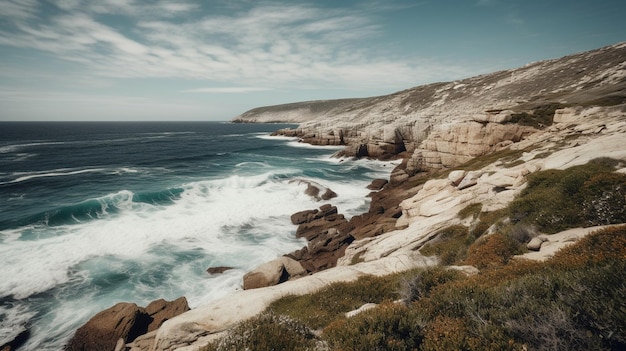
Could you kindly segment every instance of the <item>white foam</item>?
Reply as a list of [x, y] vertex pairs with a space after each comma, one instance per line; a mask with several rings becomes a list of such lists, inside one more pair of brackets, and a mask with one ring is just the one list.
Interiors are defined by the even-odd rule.
[[19, 172], [13, 173], [13, 176], [19, 176], [11, 181], [0, 184], [14, 183], [18, 183], [38, 178], [58, 177], [75, 175], [89, 173], [119, 174], [126, 173], [139, 173], [141, 170], [125, 167], [115, 169], [97, 168], [86, 168], [82, 169], [72, 168], [64, 168], [51, 170], [30, 172]]
[[313, 149], [318, 149], [337, 150], [342, 150], [346, 147], [345, 146], [337, 145], [314, 145], [303, 142], [297, 141], [288, 141], [290, 142], [286, 142], [287, 146], [300, 148]]
[[26, 323], [36, 314], [29, 310], [27, 306], [18, 304], [7, 308], [1, 305], [0, 306], [0, 345], [4, 345], [14, 340], [18, 335], [26, 330]]
[[292, 141], [299, 140], [299, 138], [295, 137], [291, 137], [276, 135], [270, 135], [263, 133], [264, 134], [259, 134], [255, 136], [257, 138], [267, 140], [271, 140], [288, 141]]

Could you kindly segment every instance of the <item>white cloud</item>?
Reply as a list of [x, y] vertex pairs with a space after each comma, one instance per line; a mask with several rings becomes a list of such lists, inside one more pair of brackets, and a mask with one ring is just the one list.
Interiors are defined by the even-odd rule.
[[[11, 18], [0, 13], [0, 19], [13, 24], [13, 28], [0, 30], [0, 44], [40, 50], [48, 53], [58, 59], [80, 64], [85, 73], [100, 78], [174, 78], [209, 81], [214, 84], [250, 87], [261, 86], [277, 89], [284, 89], [292, 87], [343, 88], [359, 89], [410, 86], [428, 76], [447, 74], [456, 68], [439, 63], [425, 62], [430, 65], [424, 68], [414, 58], [388, 59], [385, 52], [374, 47], [371, 39], [380, 36], [383, 29], [370, 14], [354, 10], [328, 9], [305, 4], [283, 3], [279, 5], [264, 3], [243, 11], [219, 15], [209, 12], [198, 14], [199, 6], [188, 2], [170, 3], [162, 0], [147, 6], [145, 2], [130, 0], [58, 0], [56, 4], [62, 13], [33, 19], [34, 10], [24, 10], [22, 16]], [[106, 22], [100, 17], [104, 14], [112, 14], [125, 18], [123, 26], [116, 22]], [[224, 92], [243, 92], [242, 88], [227, 88]], [[194, 16], [181, 16], [193, 11]]]

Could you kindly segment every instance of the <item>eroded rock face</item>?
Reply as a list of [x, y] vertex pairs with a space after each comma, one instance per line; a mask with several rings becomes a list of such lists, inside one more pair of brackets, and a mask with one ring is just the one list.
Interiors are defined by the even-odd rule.
[[73, 337], [66, 346], [65, 351], [108, 351], [115, 350], [121, 339], [124, 344], [131, 342], [139, 336], [159, 328], [165, 321], [189, 310], [186, 298], [182, 297], [170, 302], [161, 299], [154, 301], [145, 308], [140, 307], [133, 303], [119, 303], [95, 315], [84, 325], [78, 329]]

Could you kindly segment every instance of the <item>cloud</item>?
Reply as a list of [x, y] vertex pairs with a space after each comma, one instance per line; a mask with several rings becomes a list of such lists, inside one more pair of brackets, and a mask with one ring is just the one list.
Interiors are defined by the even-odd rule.
[[[394, 59], [386, 57], [385, 51], [377, 48], [374, 39], [381, 37], [384, 29], [370, 12], [353, 9], [324, 8], [311, 4], [262, 2], [246, 8], [228, 12], [214, 12], [195, 3], [182, 1], [175, 3], [160, 1], [150, 3], [132, 0], [56, 0], [56, 10], [46, 12], [32, 0], [21, 2], [0, 0], [3, 9], [0, 19], [9, 25], [0, 26], [0, 45], [34, 49], [44, 52], [58, 60], [77, 63], [85, 74], [104, 79], [135, 78], [171, 78], [208, 81], [214, 84], [250, 87], [263, 86], [278, 90], [293, 87], [325, 89], [337, 87], [355, 89], [394, 87], [409, 85], [460, 69], [442, 63], [422, 62], [415, 58]], [[220, 92], [242, 92], [242, 88], [228, 88]], [[3, 10], [8, 3], [9, 13]], [[419, 64], [431, 64], [426, 68]]]
[[260, 87], [211, 87], [209, 88], [202, 88], [190, 89], [179, 91], [185, 93], [242, 93], [257, 92], [274, 90], [270, 88]]

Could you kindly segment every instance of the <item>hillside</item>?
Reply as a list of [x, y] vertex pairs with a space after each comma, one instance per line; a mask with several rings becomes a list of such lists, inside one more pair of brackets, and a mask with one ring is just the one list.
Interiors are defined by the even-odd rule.
[[[328, 206], [292, 218], [293, 223], [314, 232], [307, 248], [269, 263], [280, 284], [240, 291], [167, 320], [160, 328], [126, 345], [129, 350], [235, 350], [253, 346], [257, 349], [346, 350], [372, 349], [391, 350], [441, 350], [456, 349], [479, 350], [574, 349], [621, 350], [626, 344], [623, 303], [626, 242], [626, 224], [626, 43], [454, 82], [431, 84], [380, 97], [298, 103], [252, 109], [233, 120], [237, 122], [299, 122], [299, 128], [277, 132], [316, 145], [346, 145], [341, 157], [402, 158], [388, 182], [372, 192], [371, 211], [341, 222]], [[310, 263], [319, 256], [328, 257], [330, 252], [333, 264], [321, 266]], [[290, 276], [292, 264], [297, 264], [300, 277]]]

